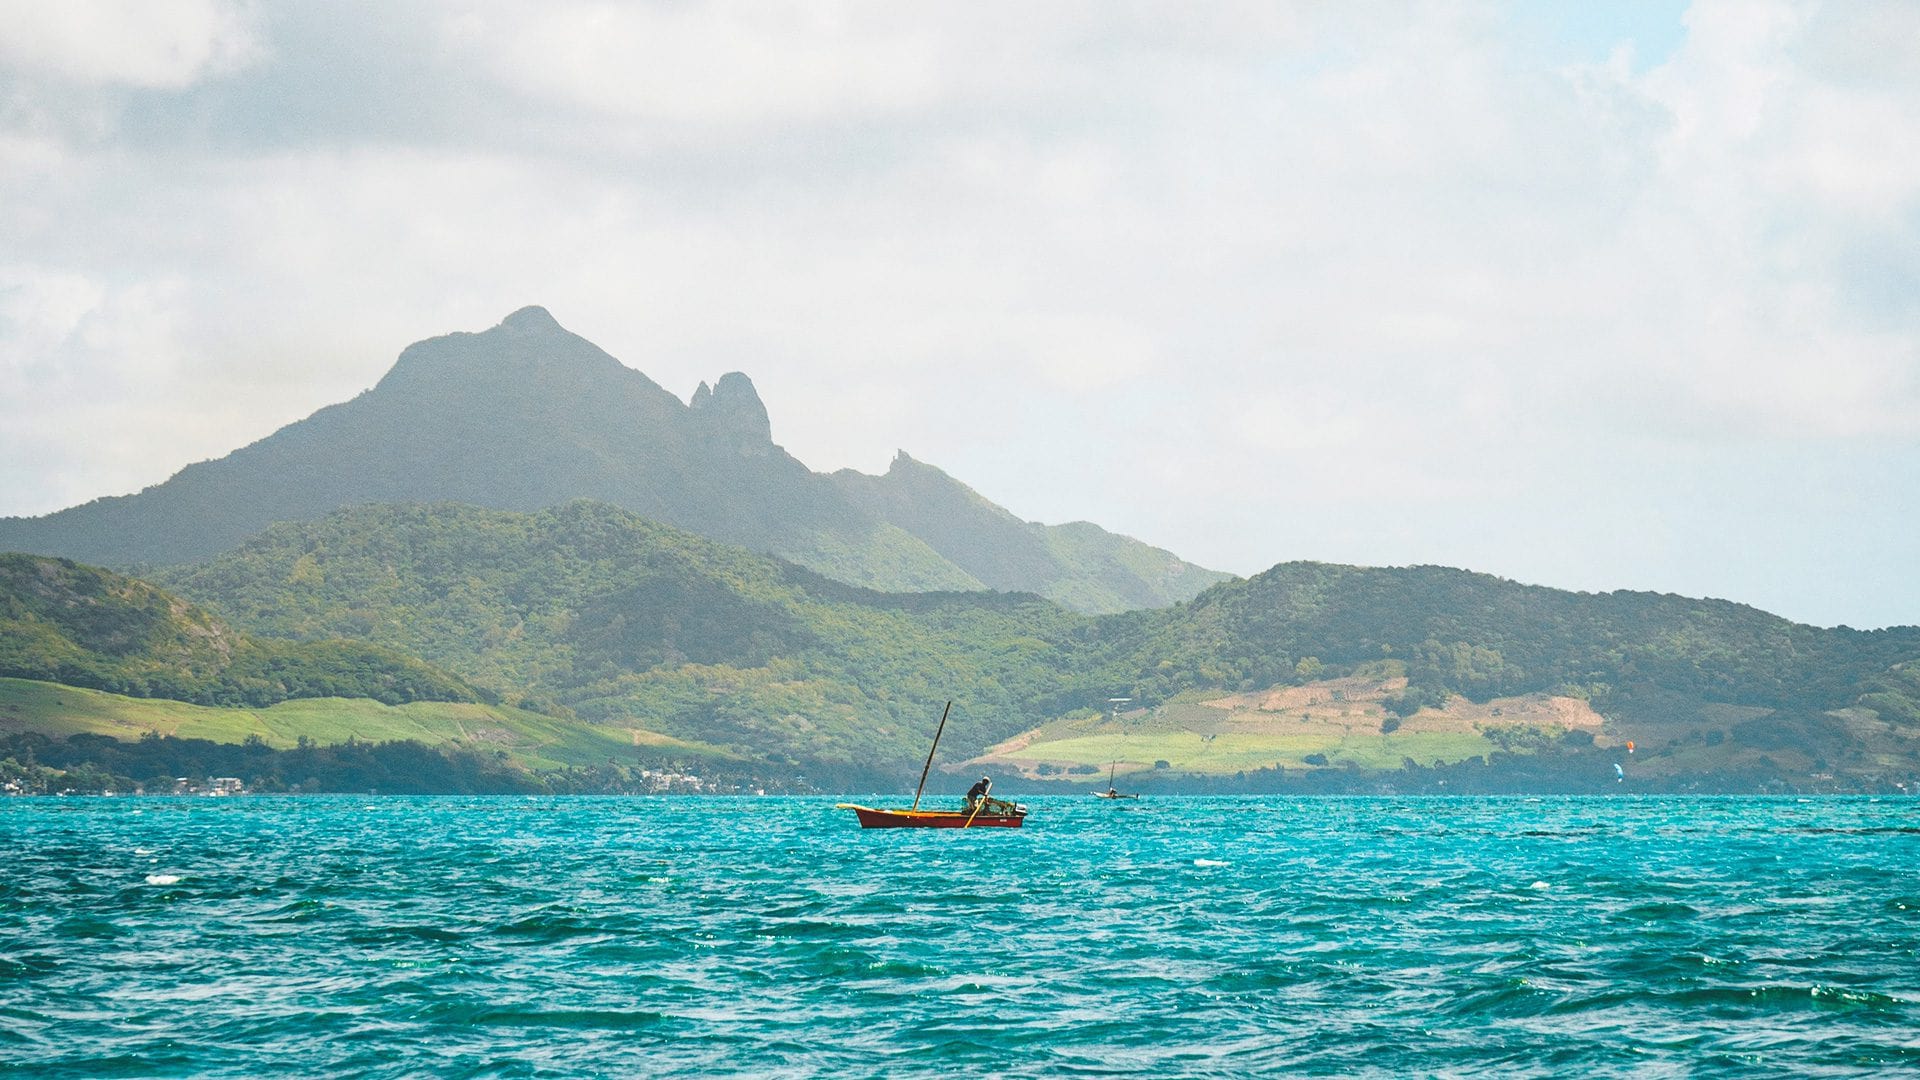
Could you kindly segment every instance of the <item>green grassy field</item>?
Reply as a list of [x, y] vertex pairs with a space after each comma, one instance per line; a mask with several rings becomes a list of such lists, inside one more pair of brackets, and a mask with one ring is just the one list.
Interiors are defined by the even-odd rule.
[[275, 748], [291, 748], [302, 735], [321, 745], [356, 740], [378, 742], [410, 739], [431, 745], [455, 745], [474, 750], [502, 750], [525, 767], [538, 770], [616, 762], [626, 764], [670, 758], [735, 758], [718, 747], [684, 741], [635, 727], [590, 724], [558, 719], [505, 706], [433, 702], [389, 706], [366, 699], [303, 699], [258, 709], [214, 708], [158, 699], [137, 699], [97, 691], [28, 680], [0, 679], [0, 732], [36, 731], [55, 737], [87, 732], [131, 741], [149, 733], [236, 744], [256, 735]]
[[1367, 769], [1396, 769], [1409, 757], [1422, 765], [1463, 760], [1489, 753], [1495, 746], [1482, 735], [1470, 733], [1421, 732], [1405, 734], [1273, 734], [1250, 732], [1223, 732], [1210, 738], [1194, 731], [1095, 734], [1061, 739], [1038, 740], [1024, 748], [995, 754], [996, 759], [1019, 765], [1050, 763], [1060, 767], [1093, 766], [1103, 771], [1110, 762], [1117, 762], [1120, 773], [1153, 769], [1155, 761], [1165, 760], [1174, 771], [1204, 775], [1225, 775], [1279, 765], [1289, 769], [1310, 768], [1303, 760], [1308, 754], [1324, 754], [1330, 767], [1344, 767], [1348, 762]]

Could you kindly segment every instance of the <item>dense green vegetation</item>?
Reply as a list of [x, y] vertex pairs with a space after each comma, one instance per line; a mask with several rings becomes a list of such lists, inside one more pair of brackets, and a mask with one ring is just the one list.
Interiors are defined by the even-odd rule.
[[747, 376], [731, 372], [684, 402], [554, 321], [540, 308], [527, 308], [484, 333], [449, 335], [410, 345], [376, 387], [348, 402], [330, 406], [224, 458], [188, 466], [169, 480], [134, 495], [101, 499], [42, 518], [0, 518], [0, 550], [30, 551], [119, 567], [178, 564], [229, 551], [273, 522], [311, 520], [352, 504], [453, 501], [529, 512], [588, 497], [722, 541], [779, 556], [836, 579], [893, 591], [996, 588], [1038, 592], [1079, 610], [1109, 611], [1186, 599], [1223, 575], [1186, 564], [1169, 553], [1083, 523], [1054, 530], [1020, 521], [934, 469], [904, 460], [884, 477], [815, 474], [773, 442], [768, 414]]
[[1893, 666], [1866, 682], [1867, 691], [1860, 699], [1860, 704], [1872, 710], [1883, 718], [1920, 730], [1920, 662], [1905, 662]]
[[578, 503], [529, 515], [459, 506], [353, 508], [317, 522], [277, 526], [235, 552], [202, 566], [166, 571], [162, 579], [254, 631], [297, 639], [350, 636], [416, 654], [502, 693], [513, 703], [609, 725], [635, 724], [762, 758], [808, 768], [903, 768], [923, 753], [942, 700], [956, 699], [953, 750], [977, 749], [1084, 700], [1071, 673], [1091, 622], [1032, 595], [968, 593], [878, 593], [834, 582], [809, 571], [648, 521], [605, 504]]
[[[351, 636], [420, 655], [520, 704], [601, 724], [643, 726], [780, 765], [843, 776], [856, 769], [911, 772], [942, 699], [959, 702], [946, 747], [958, 757], [1058, 716], [1098, 707], [1113, 694], [1150, 707], [1179, 695], [1297, 683], [1392, 662], [1412, 683], [1389, 707], [1405, 715], [1457, 693], [1476, 699], [1544, 691], [1586, 697], [1628, 736], [1668, 743], [1704, 770], [1756, 749], [1807, 749], [1806, 764], [1885, 774], [1906, 754], [1920, 691], [1907, 660], [1920, 656], [1920, 630], [1864, 632], [1799, 626], [1740, 605], [1639, 593], [1573, 594], [1442, 568], [1374, 569], [1288, 563], [1249, 580], [1224, 583], [1177, 607], [1089, 619], [1027, 594], [883, 594], [855, 588], [599, 504], [582, 503], [529, 515], [457, 506], [356, 508], [314, 523], [277, 526], [239, 550], [200, 567], [167, 571], [163, 580], [253, 631], [297, 640]], [[1852, 722], [1828, 714], [1847, 709], [1884, 720]]]
[[[316, 522], [281, 524], [208, 564], [156, 571], [161, 583], [222, 616], [225, 623], [158, 589], [68, 563], [15, 558], [2, 654], [15, 675], [212, 702], [293, 696], [349, 681], [355, 697], [422, 691], [400, 676], [449, 670], [451, 687], [480, 686], [518, 719], [567, 729], [520, 739], [510, 751], [533, 769], [593, 765], [602, 749], [650, 740], [830, 786], [913, 776], [942, 701], [956, 700], [942, 758], [954, 761], [1055, 718], [1092, 715], [1118, 694], [1138, 708], [1357, 673], [1404, 672], [1410, 685], [1384, 702], [1392, 720], [1447, 701], [1550, 692], [1587, 699], [1606, 719], [1608, 736], [1642, 743], [1635, 773], [1675, 785], [1684, 777], [1851, 777], [1861, 787], [1912, 774], [1920, 760], [1920, 629], [1865, 632], [1800, 626], [1741, 605], [1642, 593], [1572, 594], [1444, 568], [1368, 569], [1299, 562], [1215, 586], [1185, 605], [1093, 618], [1023, 593], [875, 593], [597, 503], [580, 502], [531, 514], [453, 504], [346, 508]], [[1329, 768], [1351, 763], [1366, 772], [1450, 757], [1387, 724], [1351, 736]], [[320, 714], [258, 729], [264, 738], [290, 738], [308, 726], [330, 738], [368, 736], [329, 705]], [[1546, 738], [1508, 743], [1491, 733], [1466, 735], [1518, 758], [1578, 757], [1596, 748]], [[376, 726], [379, 736], [472, 745], [455, 725], [427, 730]], [[1544, 783], [1543, 764], [1501, 772]], [[73, 598], [113, 596], [105, 609]]]
[[1440, 567], [1379, 569], [1292, 562], [1210, 590], [1191, 603], [1166, 612], [1140, 612], [1110, 620], [1144, 675], [1133, 687], [1144, 698], [1157, 699], [1194, 687], [1259, 688], [1394, 657], [1405, 663], [1414, 705], [1449, 692], [1481, 701], [1499, 695], [1546, 691], [1584, 697], [1609, 716], [1660, 718], [1708, 702], [1808, 713], [1844, 708], [1871, 691], [1892, 711], [1908, 719], [1914, 678], [1895, 666], [1920, 655], [1920, 628], [1861, 631], [1805, 627], [1741, 604], [1638, 592], [1571, 593]]
[[175, 596], [145, 582], [64, 560], [17, 554], [0, 554], [0, 676], [50, 681], [130, 695], [215, 705], [266, 705], [295, 698], [360, 697], [386, 703], [479, 700], [479, 692], [465, 682], [402, 653], [358, 641], [322, 639], [298, 642], [246, 636]]
[[176, 779], [200, 782], [213, 777], [234, 777], [256, 792], [377, 792], [393, 794], [488, 794], [546, 790], [544, 783], [491, 754], [406, 741], [368, 743], [354, 740], [332, 745], [303, 743], [289, 750], [275, 749], [256, 739], [236, 744], [159, 735], [128, 742], [101, 735], [77, 734], [58, 741], [40, 733], [0, 733], [0, 785], [12, 784], [20, 794], [129, 792], [172, 793]]

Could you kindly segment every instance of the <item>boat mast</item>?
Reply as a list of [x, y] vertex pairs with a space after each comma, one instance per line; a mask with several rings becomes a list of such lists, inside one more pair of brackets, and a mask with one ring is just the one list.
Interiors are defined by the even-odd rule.
[[930, 749], [916, 793], [912, 808], [917, 811], [934, 755], [946, 721], [952, 703], [949, 699], [942, 714], [933, 744]]
[[[1110, 697], [1108, 701], [1112, 719], [1112, 724], [1117, 728], [1119, 724], [1118, 712], [1120, 707], [1131, 702], [1132, 697]], [[1110, 760], [1109, 795], [1117, 792], [1114, 782], [1114, 777], [1117, 761]]]

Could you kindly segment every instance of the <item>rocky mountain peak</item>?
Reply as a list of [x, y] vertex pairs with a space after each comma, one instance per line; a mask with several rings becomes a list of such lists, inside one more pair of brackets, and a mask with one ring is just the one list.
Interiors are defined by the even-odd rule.
[[703, 381], [690, 400], [689, 406], [714, 434], [742, 451], [762, 451], [772, 443], [769, 415], [750, 379], [740, 371], [724, 374], [711, 388]]
[[536, 305], [529, 305], [510, 314], [498, 325], [500, 329], [519, 335], [542, 334], [565, 331], [546, 308]]

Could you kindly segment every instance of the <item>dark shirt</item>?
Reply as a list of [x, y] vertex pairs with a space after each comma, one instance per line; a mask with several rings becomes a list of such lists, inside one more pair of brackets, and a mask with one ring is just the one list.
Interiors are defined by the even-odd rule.
[[967, 800], [971, 802], [985, 797], [990, 789], [990, 781], [982, 780], [974, 784], [969, 790], [967, 794]]

